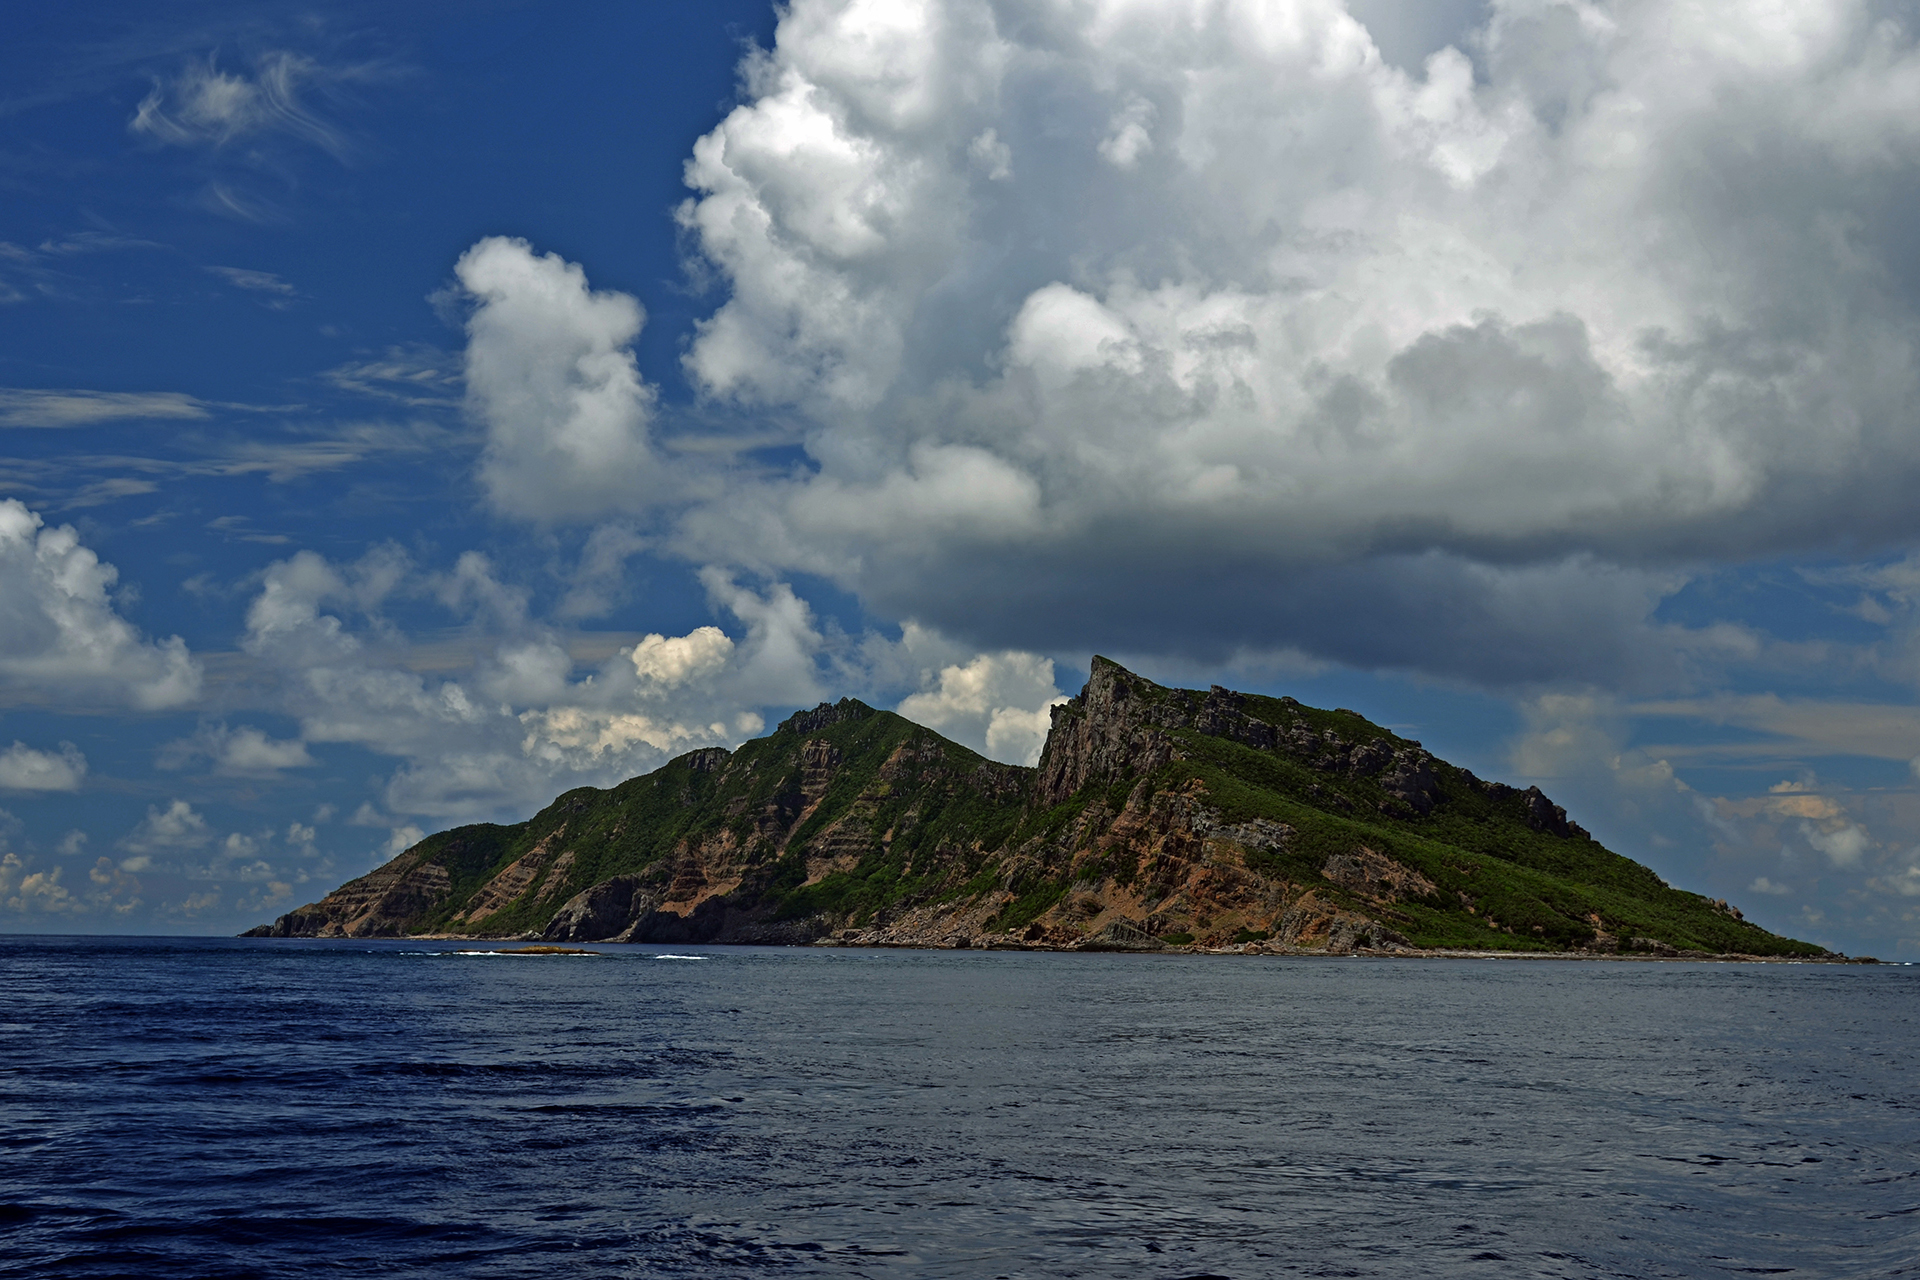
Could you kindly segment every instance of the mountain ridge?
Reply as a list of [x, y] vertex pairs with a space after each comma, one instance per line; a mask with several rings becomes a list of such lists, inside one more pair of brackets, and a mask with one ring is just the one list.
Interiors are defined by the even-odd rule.
[[431, 835], [366, 876], [245, 936], [304, 937], [451, 936], [549, 941], [805, 943], [1139, 950], [1194, 946], [1327, 954], [1456, 949], [1598, 954], [1830, 957], [1821, 947], [1762, 931], [1725, 903], [1669, 887], [1648, 868], [1605, 849], [1539, 790], [1483, 780], [1352, 712], [1214, 687], [1206, 691], [1165, 688], [1096, 656], [1084, 690], [1056, 708], [1037, 766], [1000, 765], [899, 716], [850, 699], [801, 711], [736, 750], [704, 748], [609, 789], [574, 788], [522, 824], [476, 824]]

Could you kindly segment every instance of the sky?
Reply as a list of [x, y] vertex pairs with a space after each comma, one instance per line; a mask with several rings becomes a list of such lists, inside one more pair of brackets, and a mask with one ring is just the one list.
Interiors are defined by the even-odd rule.
[[230, 934], [321, 896], [436, 829], [526, 817], [571, 786], [612, 784], [695, 748], [737, 744], [820, 699], [862, 697], [1005, 761], [1030, 762], [1097, 652], [1168, 684], [1223, 684], [1354, 709], [1486, 777], [1541, 786], [1609, 846], [1775, 930], [1858, 955], [1920, 959], [1920, 29], [1920, 3], [1525, 0], [799, 0], [753, 3], [63, 5], [27, 0], [0, 49], [0, 932]]

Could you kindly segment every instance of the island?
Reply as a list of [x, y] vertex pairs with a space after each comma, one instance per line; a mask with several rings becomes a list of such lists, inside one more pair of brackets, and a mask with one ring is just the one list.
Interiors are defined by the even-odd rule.
[[1454, 953], [1843, 960], [1842, 956], [1759, 928], [1726, 902], [1671, 887], [1649, 868], [1603, 847], [1539, 790], [1484, 780], [1348, 710], [1318, 710], [1287, 697], [1165, 688], [1097, 656], [1083, 692], [1057, 708], [1036, 767], [999, 764], [902, 717], [849, 699], [800, 712], [736, 750], [700, 749], [609, 789], [575, 788], [522, 824], [471, 824], [429, 836], [376, 870], [243, 936], [290, 938], [446, 937], [565, 944], [593, 942], [790, 944], [1130, 951], [1202, 950], [1321, 955]]

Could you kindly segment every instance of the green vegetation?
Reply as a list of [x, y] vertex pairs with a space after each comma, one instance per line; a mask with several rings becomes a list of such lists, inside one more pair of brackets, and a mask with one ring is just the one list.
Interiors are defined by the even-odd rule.
[[1067, 892], [1067, 886], [1059, 882], [1036, 878], [1026, 878], [1016, 882], [1011, 888], [1016, 895], [986, 926], [988, 931], [1011, 932], [1022, 929], [1058, 904]]

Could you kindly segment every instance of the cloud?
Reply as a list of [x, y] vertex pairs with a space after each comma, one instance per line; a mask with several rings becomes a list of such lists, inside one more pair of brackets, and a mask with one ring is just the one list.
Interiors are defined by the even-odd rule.
[[1894, 891], [1904, 897], [1920, 896], [1920, 860], [1894, 871], [1886, 878]]
[[[355, 564], [337, 565], [307, 551], [268, 567], [249, 609], [243, 648], [273, 690], [268, 701], [300, 722], [301, 741], [354, 743], [400, 761], [382, 792], [385, 814], [366, 810], [364, 821], [393, 829], [421, 817], [441, 822], [523, 815], [572, 785], [611, 785], [697, 747], [735, 744], [765, 728], [759, 708], [804, 705], [822, 696], [821, 661], [825, 643], [807, 607], [784, 583], [750, 588], [723, 574], [708, 577], [715, 610], [738, 624], [734, 635], [709, 625], [679, 636], [652, 634], [614, 650], [581, 674], [563, 635], [529, 620], [525, 589], [500, 580], [490, 562], [475, 553], [462, 555], [451, 573], [422, 572], [396, 550], [385, 548]], [[459, 653], [413, 645], [382, 612], [390, 598], [430, 598], [461, 620], [473, 639]]]
[[127, 863], [138, 861], [144, 865], [146, 859], [127, 859], [117, 866], [110, 858], [100, 857], [88, 873], [88, 880], [91, 887], [87, 894], [87, 905], [97, 911], [104, 910], [121, 917], [129, 916], [143, 904], [141, 883], [132, 873]]
[[551, 254], [537, 256], [525, 241], [492, 236], [472, 246], [456, 264], [455, 275], [476, 306], [469, 320], [465, 370], [468, 410], [488, 431], [480, 478], [493, 504], [507, 514], [542, 521], [575, 521], [642, 507], [661, 483], [647, 434], [656, 393], [640, 378], [630, 346], [645, 320], [641, 306], [627, 295], [590, 291], [583, 270]]
[[72, 791], [78, 789], [87, 772], [87, 763], [84, 756], [72, 743], [62, 742], [58, 754], [32, 749], [16, 739], [11, 747], [0, 753], [0, 789], [31, 791]]
[[196, 759], [209, 759], [215, 772], [224, 775], [269, 777], [284, 769], [310, 767], [316, 763], [299, 739], [282, 740], [271, 738], [260, 729], [244, 725], [232, 729], [223, 723], [203, 726], [193, 737], [168, 743], [161, 750], [158, 762], [162, 768], [184, 768]]
[[223, 895], [222, 888], [193, 892], [177, 903], [166, 904], [167, 914], [173, 918], [190, 920], [199, 918], [218, 908]]
[[174, 799], [164, 810], [150, 805], [145, 819], [120, 841], [120, 847], [130, 853], [139, 854], [197, 849], [210, 842], [214, 837], [205, 819], [184, 800]]
[[29, 871], [20, 857], [12, 852], [0, 853], [0, 906], [18, 913], [52, 913], [73, 912], [82, 909], [82, 904], [61, 884], [62, 868], [56, 867], [46, 871]]
[[1633, 715], [1702, 723], [1747, 731], [1731, 742], [1692, 742], [1660, 746], [1659, 751], [1675, 759], [1706, 762], [1718, 759], [1797, 759], [1841, 755], [1908, 761], [1920, 756], [1920, 710], [1910, 705], [1783, 697], [1773, 694], [1725, 695], [1699, 699], [1681, 699], [1636, 703], [1631, 708]]
[[107, 592], [117, 582], [118, 572], [82, 545], [72, 526], [45, 529], [41, 517], [16, 500], [0, 500], [0, 694], [16, 702], [58, 700], [63, 706], [89, 702], [123, 703], [147, 710], [181, 706], [198, 697], [203, 673], [179, 637], [149, 642], [114, 609]]
[[685, 636], [669, 638], [656, 633], [647, 635], [630, 650], [628, 655], [644, 687], [668, 691], [693, 680], [711, 676], [726, 666], [735, 649], [731, 639], [717, 627], [703, 626]]
[[[954, 663], [922, 673], [922, 689], [901, 701], [898, 713], [1000, 761], [1031, 765], [1037, 761], [1051, 725], [1051, 708], [1068, 700], [1056, 687], [1053, 661], [1034, 654], [1009, 651], [975, 656], [963, 663]], [[905, 643], [910, 650], [925, 632], [915, 626], [906, 632]]]
[[628, 559], [648, 548], [648, 541], [623, 524], [606, 524], [595, 528], [589, 535], [583, 548], [568, 591], [555, 612], [561, 619], [581, 619], [605, 616], [627, 598], [626, 566]]
[[188, 62], [176, 75], [156, 80], [150, 93], [142, 100], [128, 126], [131, 132], [171, 146], [219, 148], [254, 135], [284, 133], [316, 146], [341, 160], [350, 150], [343, 135], [306, 105], [302, 98], [305, 90], [354, 76], [356, 72], [323, 67], [312, 59], [280, 50], [257, 58], [251, 72], [221, 70], [214, 54]]
[[458, 359], [450, 352], [418, 344], [390, 347], [378, 356], [354, 360], [327, 371], [323, 377], [336, 388], [388, 400], [419, 408], [445, 408], [459, 401], [463, 377]]
[[389, 859], [405, 851], [425, 837], [425, 831], [416, 825], [403, 825], [393, 829], [381, 852]]
[[120, 420], [199, 420], [209, 418], [208, 405], [187, 394], [171, 392], [106, 392], [79, 390], [42, 390], [0, 389], [0, 427], [51, 428], [79, 427]]
[[1858, 825], [1848, 824], [1833, 830], [1823, 831], [1803, 822], [1801, 830], [1808, 843], [1827, 856], [1836, 867], [1846, 868], [1857, 867], [1871, 842], [1865, 830]]
[[284, 298], [293, 296], [296, 291], [293, 286], [279, 276], [269, 272], [224, 266], [209, 265], [205, 269], [209, 272], [219, 276], [235, 287], [246, 291], [266, 293]]
[[[710, 402], [801, 420], [810, 465], [695, 503], [674, 544], [693, 561], [826, 575], [887, 616], [918, 619], [985, 649], [1107, 645], [1116, 620], [1136, 651], [1285, 648], [1366, 666], [1393, 665], [1496, 684], [1581, 680], [1672, 687], [1711, 638], [1656, 623], [1653, 612], [1697, 557], [1770, 554], [1915, 536], [1920, 443], [1908, 428], [1920, 387], [1920, 296], [1902, 195], [1920, 150], [1914, 36], [1851, 4], [1692, 11], [1493, 5], [1448, 47], [1408, 69], [1382, 57], [1370, 30], [1335, 3], [1040, 6], [1015, 22], [984, 0], [881, 7], [798, 0], [782, 12], [774, 47], [747, 60], [743, 102], [694, 146], [680, 224], [727, 295], [688, 348], [685, 369]], [[1414, 37], [1368, 7], [1403, 62]]]

